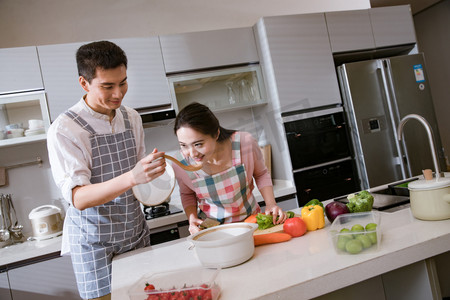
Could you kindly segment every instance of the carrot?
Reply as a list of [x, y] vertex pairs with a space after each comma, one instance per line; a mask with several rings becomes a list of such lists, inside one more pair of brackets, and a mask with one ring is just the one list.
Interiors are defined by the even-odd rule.
[[249, 223], [257, 223], [256, 214], [255, 214], [248, 216], [244, 221], [244, 222]]
[[266, 234], [262, 234], [258, 235], [253, 235], [255, 247], [256, 246], [273, 243], [278, 243], [288, 241], [292, 238], [290, 234], [284, 233], [270, 233]]

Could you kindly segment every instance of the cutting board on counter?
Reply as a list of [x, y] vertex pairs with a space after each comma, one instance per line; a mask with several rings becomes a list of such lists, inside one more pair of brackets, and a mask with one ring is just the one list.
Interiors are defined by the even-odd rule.
[[[270, 233], [276, 233], [283, 232], [283, 224], [279, 224], [267, 229], [261, 230], [257, 229], [254, 233], [254, 235], [258, 235]], [[295, 214], [294, 217], [301, 217], [301, 215], [297, 214]]]

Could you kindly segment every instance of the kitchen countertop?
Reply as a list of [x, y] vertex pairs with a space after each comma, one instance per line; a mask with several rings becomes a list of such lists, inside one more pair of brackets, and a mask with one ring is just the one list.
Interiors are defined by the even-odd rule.
[[[410, 207], [392, 213], [380, 212], [381, 218], [382, 239], [379, 251], [354, 255], [338, 255], [331, 244], [328, 235], [330, 224], [327, 219], [325, 229], [309, 232], [300, 238], [294, 238], [287, 242], [256, 247], [254, 255], [249, 261], [237, 266], [221, 270], [220, 283], [222, 290], [221, 299], [296, 299], [300, 298], [310, 299], [419, 261], [450, 251], [450, 219], [439, 221], [421, 221], [412, 216]], [[128, 289], [145, 275], [200, 266], [193, 250], [189, 250], [190, 243], [185, 239], [178, 240], [126, 253], [114, 258], [112, 270], [112, 300], [128, 299]], [[245, 289], [236, 289], [237, 286], [241, 286], [245, 282]], [[301, 209], [295, 209], [294, 212], [299, 213]]]
[[[52, 257], [58, 257], [60, 253], [62, 237], [61, 236], [39, 241], [26, 241], [22, 243], [11, 245], [0, 249], [0, 272], [15, 267], [21, 266]], [[147, 221], [148, 226], [152, 229], [168, 225], [176, 224], [176, 223], [187, 220], [184, 211], [183, 212], [154, 219]], [[295, 193], [296, 191], [294, 186], [289, 181], [281, 180], [273, 180], [275, 198]], [[171, 204], [183, 210], [177, 188], [173, 192], [170, 204]], [[262, 198], [258, 190], [255, 187], [254, 194], [258, 201], [262, 201]]]

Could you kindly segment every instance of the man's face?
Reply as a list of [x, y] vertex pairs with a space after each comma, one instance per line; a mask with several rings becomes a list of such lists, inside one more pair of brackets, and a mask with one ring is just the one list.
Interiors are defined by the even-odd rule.
[[89, 106], [95, 111], [106, 115], [113, 116], [113, 111], [121, 106], [121, 103], [128, 89], [126, 67], [123, 65], [113, 69], [107, 69], [97, 68], [95, 78], [92, 79], [91, 84], [80, 75], [79, 81], [84, 90], [87, 92], [86, 101]]

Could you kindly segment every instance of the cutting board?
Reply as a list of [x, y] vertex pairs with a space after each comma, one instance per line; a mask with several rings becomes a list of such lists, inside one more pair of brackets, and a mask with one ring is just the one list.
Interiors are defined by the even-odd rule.
[[[267, 229], [261, 230], [257, 229], [254, 233], [254, 235], [258, 235], [270, 233], [276, 233], [283, 232], [283, 224], [279, 224]], [[301, 215], [297, 214], [295, 214], [294, 217], [301, 217]]]

